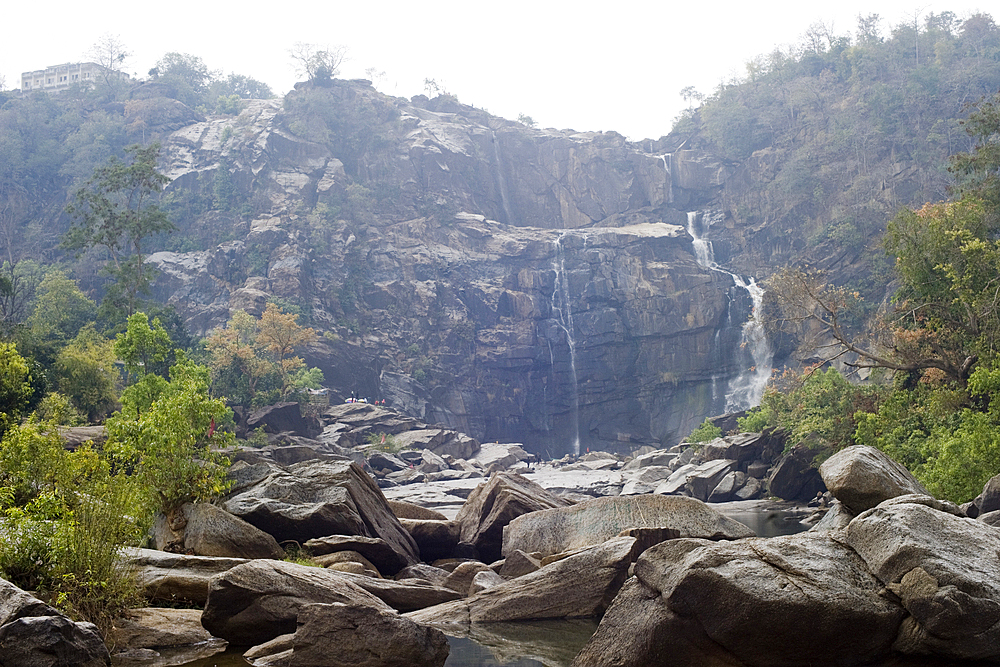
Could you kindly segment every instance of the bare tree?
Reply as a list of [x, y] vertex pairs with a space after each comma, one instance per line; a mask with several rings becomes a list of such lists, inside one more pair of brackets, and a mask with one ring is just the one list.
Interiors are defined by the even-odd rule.
[[895, 311], [873, 319], [865, 326], [859, 313], [860, 299], [858, 293], [830, 284], [824, 272], [786, 268], [769, 279], [769, 292], [776, 298], [779, 314], [766, 317], [766, 326], [774, 333], [790, 334], [800, 341], [799, 348], [821, 353], [828, 362], [845, 356], [845, 365], [855, 368], [880, 368], [900, 372], [912, 372], [936, 368], [949, 379], [962, 383], [966, 382], [977, 357], [940, 339], [936, 332], [924, 328], [905, 329], [893, 318], [906, 317], [913, 313]]
[[338, 75], [341, 67], [346, 60], [347, 49], [343, 46], [318, 45], [309, 43], [297, 42], [289, 51], [297, 75], [305, 77], [308, 81], [327, 81]]
[[106, 33], [95, 42], [84, 56], [89, 60], [101, 66], [102, 71], [100, 84], [103, 88], [105, 93], [111, 97], [116, 97], [118, 92], [124, 87], [123, 83], [128, 77], [125, 70], [132, 55], [118, 35]]

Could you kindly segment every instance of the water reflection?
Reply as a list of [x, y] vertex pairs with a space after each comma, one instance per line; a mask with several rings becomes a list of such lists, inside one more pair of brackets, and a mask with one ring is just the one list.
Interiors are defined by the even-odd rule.
[[451, 651], [444, 667], [482, 667], [500, 665], [512, 667], [567, 667], [581, 650], [596, 630], [597, 619], [574, 620], [492, 623], [472, 626], [461, 633], [447, 630], [464, 636], [448, 636]]

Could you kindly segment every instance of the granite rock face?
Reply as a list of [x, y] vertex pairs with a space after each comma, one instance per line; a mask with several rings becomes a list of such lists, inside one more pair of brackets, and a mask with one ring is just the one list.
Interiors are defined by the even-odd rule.
[[705, 206], [722, 188], [730, 172], [722, 163], [699, 151], [681, 151], [672, 162], [614, 133], [535, 130], [460, 104], [412, 103], [382, 95], [363, 82], [335, 81], [328, 86], [302, 86], [284, 103], [251, 100], [237, 118], [211, 118], [179, 129], [164, 140], [164, 172], [173, 180], [166, 190], [182, 198], [208, 192], [220, 178], [233, 184], [249, 216], [216, 210], [180, 223], [186, 233], [202, 236], [203, 249], [187, 253], [158, 252], [148, 259], [159, 271], [155, 296], [175, 305], [190, 328], [201, 335], [224, 323], [236, 307], [257, 315], [272, 296], [308, 307], [312, 325], [324, 334], [304, 357], [324, 372], [326, 382], [342, 400], [352, 393], [383, 399], [416, 418], [463, 431], [479, 441], [518, 441], [537, 453], [559, 455], [580, 447], [624, 449], [675, 442], [709, 415], [723, 411], [724, 396], [712, 387], [739, 373], [738, 351], [742, 321], [749, 315], [749, 297], [725, 274], [698, 266], [686, 228], [687, 212]]
[[902, 466], [877, 449], [863, 445], [854, 445], [838, 452], [825, 461], [819, 469], [824, 482], [833, 495], [845, 505], [849, 511], [858, 514], [894, 497], [910, 494], [928, 495], [927, 490]]

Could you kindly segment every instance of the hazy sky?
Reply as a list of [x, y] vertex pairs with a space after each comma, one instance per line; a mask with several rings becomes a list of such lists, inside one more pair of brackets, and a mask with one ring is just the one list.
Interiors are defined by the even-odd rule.
[[386, 93], [407, 97], [424, 92], [424, 79], [433, 79], [463, 102], [515, 120], [520, 112], [532, 116], [540, 126], [586, 130], [616, 130], [635, 140], [667, 134], [674, 118], [686, 105], [679, 93], [687, 85], [709, 95], [721, 82], [739, 75], [750, 58], [799, 42], [811, 24], [823, 21], [838, 34], [854, 33], [857, 15], [879, 13], [886, 36], [892, 26], [948, 10], [963, 18], [979, 10], [981, 2], [903, 2], [895, 0], [842, 0], [832, 3], [786, 2], [705, 2], [508, 0], [503, 2], [363, 0], [259, 5], [183, 0], [163, 4], [113, 0], [93, 4], [53, 0], [42, 4], [10, 3], [0, 14], [4, 28], [0, 42], [0, 73], [9, 88], [19, 87], [20, 72], [80, 60], [103, 34], [117, 35], [133, 53], [127, 71], [143, 76], [166, 51], [199, 55], [210, 68], [253, 76], [283, 95], [297, 80], [287, 51], [296, 42], [347, 46], [348, 58], [341, 77], [364, 77], [369, 67], [385, 74], [376, 87]]

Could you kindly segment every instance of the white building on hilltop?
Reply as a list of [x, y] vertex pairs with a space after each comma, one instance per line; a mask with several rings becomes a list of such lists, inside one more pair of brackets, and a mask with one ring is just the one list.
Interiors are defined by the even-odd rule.
[[[105, 77], [108, 70], [101, 65], [91, 62], [83, 63], [69, 63], [49, 67], [43, 70], [24, 72], [21, 76], [21, 91], [24, 93], [37, 90], [51, 92], [64, 90], [75, 84], [92, 85], [97, 81]], [[128, 73], [120, 72], [113, 72], [113, 76], [122, 79], [129, 79]]]

